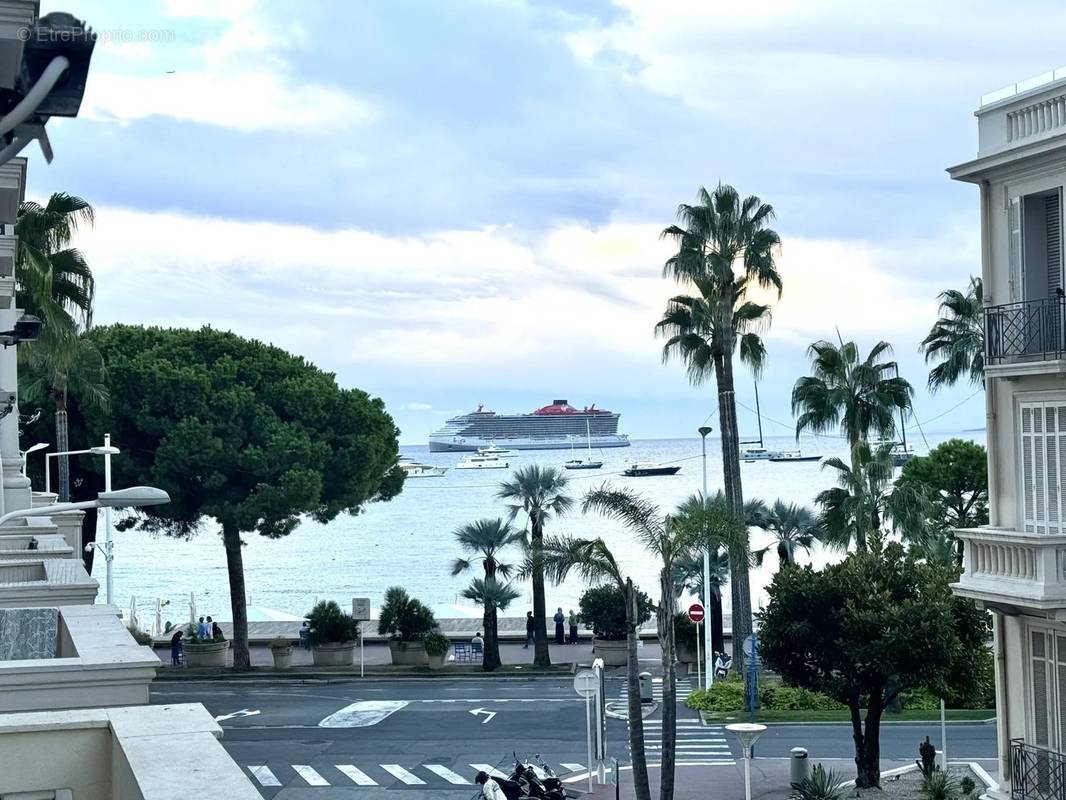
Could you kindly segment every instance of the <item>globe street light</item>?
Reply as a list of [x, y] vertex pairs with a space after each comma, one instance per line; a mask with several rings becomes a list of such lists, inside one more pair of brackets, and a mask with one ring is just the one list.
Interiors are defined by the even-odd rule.
[[751, 771], [750, 764], [753, 753], [753, 746], [756, 741], [766, 729], [765, 725], [754, 723], [736, 723], [727, 725], [725, 729], [735, 734], [742, 748], [745, 766], [745, 800], [751, 800]]
[[[709, 619], [704, 623], [704, 643], [705, 665], [704, 675], [705, 689], [709, 689], [713, 683], [713, 658], [712, 654], [713, 636], [712, 626]], [[708, 501], [707, 466], [706, 437], [712, 432], [711, 426], [702, 426], [698, 429], [702, 442], [702, 489], [703, 503], [706, 511]], [[706, 608], [710, 611], [710, 541], [708, 541], [703, 553], [703, 601]]]

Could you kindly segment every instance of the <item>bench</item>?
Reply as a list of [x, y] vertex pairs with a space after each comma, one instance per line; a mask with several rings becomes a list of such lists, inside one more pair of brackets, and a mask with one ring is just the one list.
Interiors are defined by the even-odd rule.
[[454, 659], [456, 663], [481, 663], [483, 654], [483, 647], [469, 643], [457, 643], [453, 645], [454, 653]]

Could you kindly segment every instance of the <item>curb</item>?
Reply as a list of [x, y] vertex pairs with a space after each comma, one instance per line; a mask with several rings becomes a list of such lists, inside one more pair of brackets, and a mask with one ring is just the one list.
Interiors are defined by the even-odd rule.
[[449, 680], [470, 681], [474, 680], [521, 681], [568, 678], [573, 674], [569, 671], [531, 672], [522, 674], [485, 672], [475, 673], [424, 673], [367, 671], [362, 678], [358, 672], [330, 672], [310, 671], [306, 672], [265, 670], [236, 671], [226, 669], [216, 671], [162, 670], [155, 675], [154, 683], [177, 682], [225, 681], [238, 682], [308, 682], [323, 683], [360, 681], [371, 682], [406, 680], [418, 681]]
[[[806, 720], [768, 721], [756, 719], [758, 723], [768, 727], [781, 726], [844, 726], [851, 727], [851, 722], [842, 720], [836, 721], [810, 721]], [[919, 725], [933, 723], [940, 724], [940, 718], [936, 718], [905, 720], [887, 720], [882, 718], [880, 724], [884, 726], [903, 725]], [[946, 724], [950, 726], [989, 725], [995, 724], [996, 717], [986, 719], [976, 720], [947, 720]], [[701, 710], [700, 718], [705, 726], [716, 725], [722, 725], [741, 720], [721, 719], [708, 719]]]

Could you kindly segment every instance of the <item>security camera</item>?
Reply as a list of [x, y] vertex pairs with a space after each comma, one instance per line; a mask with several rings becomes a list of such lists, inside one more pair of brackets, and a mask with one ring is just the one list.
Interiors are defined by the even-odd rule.
[[95, 548], [95, 542], [91, 542], [86, 544], [84, 548], [84, 552], [89, 553], [93, 552]]
[[20, 342], [33, 341], [39, 339], [43, 324], [41, 320], [35, 316], [23, 313], [16, 322], [12, 330], [0, 332], [0, 343], [5, 349]]

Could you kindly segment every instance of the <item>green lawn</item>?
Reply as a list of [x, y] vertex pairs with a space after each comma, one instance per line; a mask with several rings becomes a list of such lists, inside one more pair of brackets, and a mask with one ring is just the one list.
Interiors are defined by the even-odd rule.
[[[850, 714], [846, 709], [825, 711], [756, 711], [756, 722], [850, 722]], [[898, 713], [886, 713], [881, 720], [886, 723], [897, 722], [940, 721], [939, 711], [905, 710]], [[946, 714], [947, 721], [982, 721], [995, 717], [995, 709], [947, 709]], [[749, 720], [747, 712], [704, 712], [704, 719], [709, 722], [745, 722]]]

